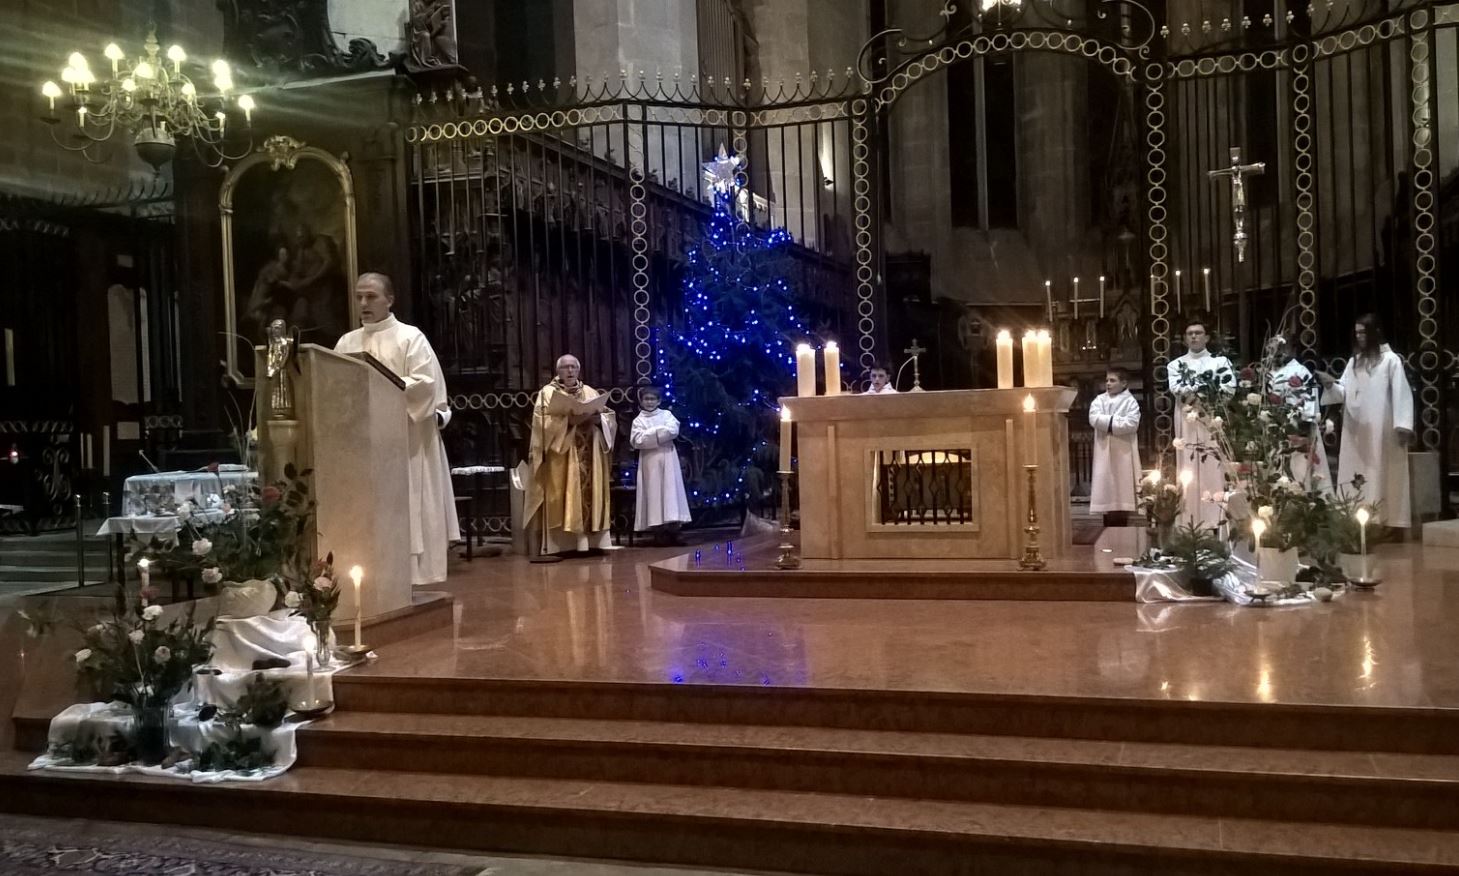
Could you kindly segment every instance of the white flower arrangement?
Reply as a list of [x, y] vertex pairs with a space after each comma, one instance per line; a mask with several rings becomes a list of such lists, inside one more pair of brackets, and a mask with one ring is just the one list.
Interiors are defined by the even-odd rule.
[[285, 594], [283, 602], [285, 606], [290, 609], [294, 609], [298, 607], [301, 601], [300, 593], [292, 590]]
[[201, 538], [193, 542], [192, 551], [195, 556], [202, 557], [206, 556], [212, 551], [213, 545], [211, 541], [205, 538]]
[[135, 629], [128, 633], [128, 639], [134, 644], [141, 644], [145, 636], [145, 631], [141, 629]]
[[166, 664], [171, 658], [172, 654], [171, 649], [164, 645], [156, 648], [153, 654], [154, 661], [159, 664]]
[[1258, 516], [1264, 520], [1269, 520], [1275, 515], [1275, 510], [1273, 506], [1269, 505], [1263, 505], [1258, 508]]
[[1253, 392], [1246, 395], [1245, 402], [1248, 406], [1259, 407], [1262, 402], [1262, 396], [1258, 393]]
[[144, 621], [152, 622], [156, 620], [163, 614], [163, 607], [154, 604], [148, 606], [143, 609], [141, 615]]
[[215, 585], [222, 581], [222, 571], [217, 567], [207, 567], [202, 570], [201, 574], [201, 578], [204, 583], [211, 585]]
[[1185, 449], [1186, 443], [1183, 438], [1177, 438], [1179, 437], [1173, 439], [1171, 444], [1172, 448], [1178, 451]]

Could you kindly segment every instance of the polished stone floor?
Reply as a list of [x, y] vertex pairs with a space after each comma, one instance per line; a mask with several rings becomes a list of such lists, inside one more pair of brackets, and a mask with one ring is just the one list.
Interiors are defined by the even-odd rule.
[[[381, 660], [359, 672], [408, 675], [948, 691], [1338, 705], [1459, 707], [1459, 550], [1395, 544], [1379, 548], [1387, 579], [1375, 594], [1347, 593], [1332, 602], [1294, 608], [1241, 608], [1224, 604], [1190, 605], [1111, 603], [813, 600], [677, 597], [651, 591], [646, 564], [685, 549], [626, 549], [595, 558], [538, 566], [510, 556], [454, 563], [447, 588], [458, 598], [455, 632], [421, 637], [381, 649]], [[701, 546], [706, 562], [721, 561], [728, 544]]]

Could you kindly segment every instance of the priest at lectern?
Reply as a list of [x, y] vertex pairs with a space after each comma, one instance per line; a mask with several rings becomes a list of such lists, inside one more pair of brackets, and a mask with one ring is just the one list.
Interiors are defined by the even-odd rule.
[[448, 544], [461, 538], [445, 448], [439, 434], [451, 417], [443, 374], [429, 342], [419, 329], [399, 322], [390, 311], [394, 300], [394, 285], [388, 276], [374, 272], [362, 274], [354, 287], [363, 326], [345, 334], [336, 345], [335, 351], [344, 354], [368, 353], [402, 378], [410, 424], [408, 436], [408, 480], [410, 496], [410, 548], [413, 560], [412, 584], [417, 586], [446, 580]]
[[532, 479], [523, 517], [529, 523], [535, 520], [541, 531], [541, 554], [552, 555], [597, 551], [610, 547], [610, 525], [611, 453], [616, 437], [616, 414], [606, 407], [607, 397], [580, 380], [581, 365], [575, 356], [563, 355], [556, 361], [556, 377], [540, 390], [533, 414], [529, 457]]

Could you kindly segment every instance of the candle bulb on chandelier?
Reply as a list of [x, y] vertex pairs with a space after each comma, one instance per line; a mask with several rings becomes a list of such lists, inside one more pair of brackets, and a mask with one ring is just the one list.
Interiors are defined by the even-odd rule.
[[245, 118], [245, 124], [251, 124], [251, 114], [255, 106], [253, 98], [246, 94], [239, 97], [237, 101], [237, 106], [243, 110]]
[[119, 73], [119, 63], [125, 56], [123, 52], [116, 43], [109, 43], [105, 48], [103, 53], [106, 58], [111, 61], [113, 78], [116, 78]]
[[57, 98], [63, 95], [58, 85], [53, 81], [47, 80], [43, 85], [41, 90], [44, 97], [46, 97], [49, 103], [49, 112], [54, 118], [56, 97]]

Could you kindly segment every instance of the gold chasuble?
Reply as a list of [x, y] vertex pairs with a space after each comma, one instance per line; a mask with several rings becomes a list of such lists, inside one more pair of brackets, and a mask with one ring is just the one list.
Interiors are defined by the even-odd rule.
[[[610, 522], [611, 452], [616, 435], [616, 415], [610, 410], [586, 414], [575, 426], [570, 423], [573, 414], [556, 412], [570, 407], [572, 402], [585, 403], [599, 397], [599, 392], [581, 382], [573, 389], [567, 389], [559, 378], [542, 388], [533, 412], [529, 462], [533, 478], [524, 516], [529, 523], [536, 519], [542, 530], [542, 551], [549, 554], [607, 548], [610, 544]], [[556, 394], [568, 397], [555, 400]]]

